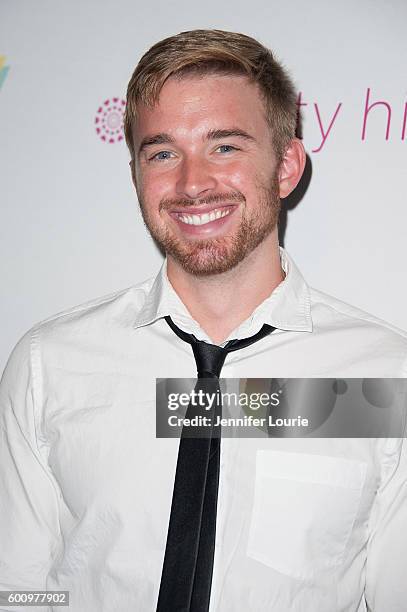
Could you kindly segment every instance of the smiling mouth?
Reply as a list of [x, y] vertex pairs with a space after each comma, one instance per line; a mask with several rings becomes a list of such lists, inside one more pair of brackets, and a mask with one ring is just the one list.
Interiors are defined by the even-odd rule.
[[232, 211], [234, 207], [230, 207], [226, 208], [216, 208], [209, 212], [198, 214], [175, 213], [176, 218], [185, 224], [198, 226], [207, 224], [229, 215]]

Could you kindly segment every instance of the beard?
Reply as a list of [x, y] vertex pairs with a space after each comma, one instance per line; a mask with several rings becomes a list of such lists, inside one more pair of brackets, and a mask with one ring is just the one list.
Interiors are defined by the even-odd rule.
[[227, 235], [220, 238], [193, 240], [182, 239], [177, 236], [166, 226], [157, 225], [149, 216], [143, 197], [139, 196], [140, 207], [145, 225], [161, 250], [178, 262], [185, 271], [195, 276], [209, 276], [223, 273], [232, 269], [247, 257], [274, 229], [277, 225], [281, 206], [279, 192], [278, 172], [272, 178], [270, 187], [258, 187], [259, 199], [257, 208], [249, 214], [246, 205], [246, 199], [241, 192], [223, 193], [196, 200], [178, 199], [167, 199], [160, 201], [159, 212], [175, 208], [184, 208], [188, 214], [188, 207], [198, 204], [212, 204], [237, 201], [242, 203], [243, 212], [239, 227], [232, 235]]

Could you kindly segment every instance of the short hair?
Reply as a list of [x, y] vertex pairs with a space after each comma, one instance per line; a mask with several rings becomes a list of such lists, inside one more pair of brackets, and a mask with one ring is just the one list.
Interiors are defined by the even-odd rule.
[[157, 103], [162, 86], [170, 77], [199, 76], [207, 74], [236, 75], [246, 75], [253, 83], [257, 83], [265, 105], [266, 118], [270, 127], [275, 151], [280, 162], [288, 145], [295, 136], [298, 112], [296, 91], [293, 82], [283, 66], [273, 56], [271, 51], [253, 38], [243, 34], [214, 29], [210, 30], [199, 29], [180, 33], [160, 41], [154, 45], [142, 56], [128, 84], [126, 108], [124, 118], [124, 130], [127, 145], [133, 160], [134, 150], [132, 123], [137, 116], [137, 107], [140, 103], [152, 108]]

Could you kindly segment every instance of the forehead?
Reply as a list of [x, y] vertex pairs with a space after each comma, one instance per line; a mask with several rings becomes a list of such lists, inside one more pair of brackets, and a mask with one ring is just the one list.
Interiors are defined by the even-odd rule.
[[138, 116], [133, 127], [133, 135], [135, 142], [140, 141], [147, 133], [163, 131], [177, 136], [176, 132], [192, 135], [209, 129], [229, 127], [231, 125], [253, 132], [262, 132], [267, 126], [264, 103], [257, 85], [249, 81], [248, 77], [237, 75], [205, 75], [200, 77], [196, 76], [186, 76], [179, 79], [174, 77], [167, 80], [161, 91], [157, 104], [151, 108], [141, 104], [138, 108]]

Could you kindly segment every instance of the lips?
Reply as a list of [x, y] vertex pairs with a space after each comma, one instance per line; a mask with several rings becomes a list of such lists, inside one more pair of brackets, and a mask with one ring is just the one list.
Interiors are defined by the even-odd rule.
[[228, 215], [232, 212], [232, 207], [222, 207], [213, 209], [209, 212], [196, 213], [192, 214], [188, 213], [180, 213], [178, 212], [174, 213], [178, 220], [188, 225], [201, 226], [212, 222], [222, 218]]
[[235, 211], [240, 207], [236, 204], [232, 203], [222, 204], [197, 204], [177, 209], [167, 210], [170, 217], [175, 221], [179, 231], [184, 235], [192, 239], [197, 238], [215, 238], [223, 235], [225, 228], [228, 227]]

